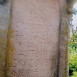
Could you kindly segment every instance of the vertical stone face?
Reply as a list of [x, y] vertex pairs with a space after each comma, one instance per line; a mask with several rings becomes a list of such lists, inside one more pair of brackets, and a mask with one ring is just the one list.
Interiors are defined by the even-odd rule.
[[8, 0], [8, 2], [4, 4], [0, 4], [0, 77], [5, 77], [5, 63], [6, 65], [5, 61], [6, 53], [7, 50], [6, 49], [7, 41], [8, 29], [10, 21], [9, 22], [10, 18], [10, 8], [11, 0]]
[[[8, 62], [8, 74], [7, 72], [8, 77], [56, 77], [57, 63], [58, 42], [59, 23], [59, 5], [58, 0], [13, 0], [12, 13], [12, 23], [11, 28], [14, 32], [12, 37], [11, 40], [12, 43], [15, 49], [14, 48], [13, 55], [14, 55], [11, 61], [12, 61], [12, 65], [10, 67]], [[11, 51], [9, 51], [10, 52], [11, 54]]]
[[[67, 73], [68, 73], [67, 69], [68, 63], [68, 35], [69, 30], [67, 17], [69, 18], [66, 13], [66, 4], [65, 0], [13, 0], [12, 3], [12, 19], [11, 19], [10, 14], [11, 0], [7, 0], [5, 4], [1, 4], [0, 7], [0, 77], [39, 77], [67, 77]], [[11, 23], [10, 26], [9, 27], [9, 23]]]
[[61, 6], [60, 5], [61, 13], [61, 20], [60, 27], [60, 31], [58, 32], [60, 32], [59, 36], [60, 34], [59, 43], [59, 53], [60, 51], [59, 60], [59, 72], [58, 73], [59, 77], [67, 77], [70, 75], [68, 74], [69, 72], [68, 73], [69, 69], [68, 65], [69, 67], [68, 60], [68, 48], [69, 38], [69, 34], [70, 20], [70, 15], [68, 15], [66, 10], [67, 10], [68, 3], [67, 5], [66, 1], [62, 0], [60, 0]]

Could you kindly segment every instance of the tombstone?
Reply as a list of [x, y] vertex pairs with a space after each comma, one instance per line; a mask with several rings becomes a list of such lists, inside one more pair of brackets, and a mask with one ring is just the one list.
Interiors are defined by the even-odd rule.
[[65, 0], [26, 0], [9, 0], [5, 3], [0, 5], [0, 43], [1, 41], [0, 48], [0, 77], [6, 77], [4, 76], [11, 77], [67, 77], [68, 75], [68, 47], [69, 29], [69, 16], [67, 15], [66, 8], [67, 4]]

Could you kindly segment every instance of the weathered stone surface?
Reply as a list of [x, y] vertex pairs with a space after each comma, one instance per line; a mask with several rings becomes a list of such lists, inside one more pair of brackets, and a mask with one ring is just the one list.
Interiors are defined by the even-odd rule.
[[5, 62], [6, 52], [7, 50], [6, 49], [7, 39], [8, 31], [10, 20], [10, 12], [11, 0], [7, 0], [9, 1], [4, 4], [0, 4], [0, 77], [4, 77], [5, 75]]
[[[68, 27], [69, 21], [68, 23], [69, 17], [66, 12], [66, 4], [65, 0], [13, 0], [12, 3], [12, 19], [11, 19], [10, 18], [10, 14], [11, 0], [7, 0], [6, 4], [0, 5], [0, 77], [68, 77], [68, 67], [67, 69], [68, 63], [68, 43], [69, 33], [68, 35], [69, 29], [69, 25]], [[9, 27], [9, 23], [11, 23], [10, 26]]]
[[58, 42], [59, 24], [59, 7], [58, 0], [13, 0], [12, 13], [12, 22], [11, 29], [14, 30], [13, 37], [12, 35], [11, 41], [14, 47], [13, 55], [14, 53], [14, 55], [11, 61], [12, 61], [12, 65], [9, 67], [8, 76], [9, 77], [56, 77], [57, 64], [57, 60], [58, 56], [57, 57], [58, 47]]
[[59, 57], [59, 61], [58, 65], [59, 63], [58, 77], [69, 77], [69, 70], [68, 57], [68, 50], [69, 38], [69, 34], [70, 20], [70, 15], [68, 15], [66, 10], [67, 10], [68, 3], [67, 5], [66, 1], [62, 0], [60, 0], [60, 10], [61, 8], [60, 13], [61, 13], [60, 18], [60, 22], [59, 35], [59, 52], [58, 59]]

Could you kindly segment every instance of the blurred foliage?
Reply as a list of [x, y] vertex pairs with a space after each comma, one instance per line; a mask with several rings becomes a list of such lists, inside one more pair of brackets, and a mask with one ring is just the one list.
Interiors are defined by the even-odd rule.
[[70, 53], [75, 51], [76, 53], [77, 51], [77, 31], [75, 29], [70, 36], [70, 46], [69, 44]]
[[77, 77], [77, 30], [73, 30], [73, 28], [70, 35], [70, 40], [69, 49], [70, 53], [69, 58], [70, 59], [69, 62], [69, 77]]

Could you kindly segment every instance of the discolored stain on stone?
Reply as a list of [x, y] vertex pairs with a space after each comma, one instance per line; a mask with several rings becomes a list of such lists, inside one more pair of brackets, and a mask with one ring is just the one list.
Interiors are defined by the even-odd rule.
[[10, 12], [11, 0], [8, 0], [8, 2], [4, 4], [0, 4], [0, 77], [5, 77], [5, 72], [6, 72], [5, 68], [6, 62], [5, 64], [6, 56], [6, 52], [7, 46], [6, 48], [7, 43], [7, 39], [8, 31], [10, 20]]
[[[38, 77], [67, 77], [67, 68], [68, 60], [67, 62], [68, 46], [68, 33], [69, 31], [68, 22], [65, 17], [67, 17], [65, 10], [66, 4], [64, 0], [13, 0], [12, 7], [12, 14], [11, 22], [9, 22], [10, 8], [10, 4], [11, 0], [7, 0], [9, 1], [3, 5], [0, 5], [0, 77]], [[11, 23], [10, 25], [9, 27], [9, 23]], [[60, 34], [59, 36], [59, 32], [61, 32]], [[60, 27], [61, 29], [61, 30], [59, 29]], [[57, 53], [59, 52], [60, 54]], [[60, 67], [57, 67], [58, 66]]]

